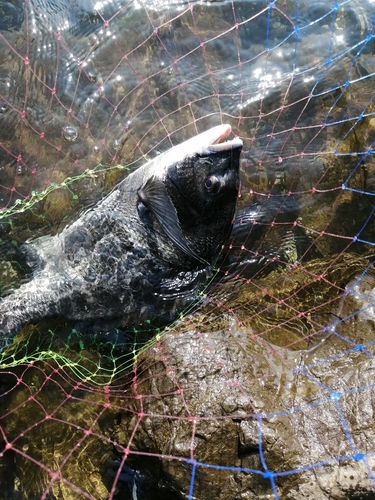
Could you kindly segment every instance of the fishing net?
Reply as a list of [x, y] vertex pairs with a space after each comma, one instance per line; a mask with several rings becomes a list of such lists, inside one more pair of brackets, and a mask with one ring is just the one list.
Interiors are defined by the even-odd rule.
[[374, 356], [375, 282], [374, 198], [375, 192], [374, 30], [375, 6], [372, 0], [321, 1], [294, 0], [168, 1], [12, 0], [0, 2], [0, 285], [4, 297], [31, 277], [18, 249], [24, 241], [58, 233], [141, 164], [184, 140], [215, 125], [228, 122], [244, 144], [241, 160], [241, 185], [232, 232], [223, 249], [216, 271], [191, 307], [181, 312], [175, 322], [162, 329], [152, 321], [144, 328], [98, 335], [62, 318], [50, 318], [26, 326], [0, 355], [0, 499], [244, 499], [369, 499], [375, 496]]

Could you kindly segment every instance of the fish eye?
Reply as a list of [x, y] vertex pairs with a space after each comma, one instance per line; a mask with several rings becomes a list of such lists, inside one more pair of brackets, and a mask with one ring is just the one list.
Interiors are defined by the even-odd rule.
[[219, 190], [221, 186], [221, 183], [219, 178], [215, 176], [209, 176], [211, 177], [207, 178], [204, 184], [205, 189], [207, 192], [216, 194]]

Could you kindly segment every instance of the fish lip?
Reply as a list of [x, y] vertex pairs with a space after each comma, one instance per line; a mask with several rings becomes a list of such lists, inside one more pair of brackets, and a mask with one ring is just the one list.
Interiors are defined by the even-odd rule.
[[219, 152], [231, 150], [239, 148], [243, 146], [242, 140], [238, 138], [233, 139], [228, 141], [227, 139], [232, 131], [230, 124], [223, 124], [211, 128], [172, 148], [171, 153], [175, 158], [177, 154], [182, 156], [187, 155], [197, 154], [201, 156], [205, 156]]
[[[212, 155], [227, 151], [237, 151], [242, 148], [243, 144], [242, 140], [237, 137], [231, 140], [226, 140], [232, 131], [230, 124], [223, 124], [211, 128], [177, 145], [166, 151], [159, 156], [155, 158], [155, 162], [153, 168], [153, 173], [159, 177], [165, 177], [169, 166], [179, 161], [188, 156], [192, 156], [197, 155], [203, 157]], [[160, 169], [163, 164], [164, 168]]]
[[243, 147], [243, 142], [238, 136], [231, 140], [226, 140], [230, 134], [232, 130], [231, 126], [228, 124], [224, 124], [215, 127], [202, 134], [202, 139], [206, 133], [207, 135], [207, 143], [202, 145], [199, 151], [197, 151], [199, 155], [203, 156], [225, 151], [241, 148]]
[[243, 142], [239, 137], [235, 137], [235, 138], [229, 141], [228, 141], [212, 144], [208, 146], [202, 148], [202, 155], [205, 154], [209, 155], [210, 154], [225, 151], [231, 150], [238, 149], [243, 147]]
[[212, 133], [217, 132], [218, 136], [217, 138], [213, 140], [211, 145], [222, 143], [225, 141], [230, 134], [232, 130], [231, 126], [228, 124], [224, 124], [212, 128], [210, 130]]

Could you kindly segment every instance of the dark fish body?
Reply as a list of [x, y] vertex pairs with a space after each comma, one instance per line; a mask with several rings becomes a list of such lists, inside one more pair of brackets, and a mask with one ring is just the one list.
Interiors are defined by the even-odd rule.
[[0, 302], [0, 340], [4, 346], [25, 324], [56, 315], [75, 320], [92, 320], [94, 324], [124, 327], [138, 327], [157, 316], [167, 322], [173, 319], [176, 309], [186, 306], [194, 297], [211, 272], [212, 266], [230, 230], [235, 208], [239, 184], [239, 160], [242, 144], [240, 139], [226, 140], [231, 130], [230, 125], [219, 125], [173, 148], [145, 164], [119, 184], [108, 196], [56, 236], [40, 238], [24, 246], [28, 262], [34, 269], [33, 278]]

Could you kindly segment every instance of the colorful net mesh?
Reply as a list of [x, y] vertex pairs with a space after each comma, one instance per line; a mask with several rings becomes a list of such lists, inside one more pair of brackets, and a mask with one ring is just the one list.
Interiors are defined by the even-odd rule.
[[241, 164], [241, 187], [232, 231], [213, 279], [175, 323], [163, 330], [154, 327], [128, 332], [116, 330], [103, 337], [84, 332], [62, 318], [47, 319], [24, 328], [11, 346], [0, 354], [0, 499], [231, 499], [372, 499], [375, 494], [374, 358], [375, 350], [375, 257], [374, 220], [375, 170], [374, 159], [375, 3], [371, 0], [311, 2], [306, 0], [246, 1], [175, 1], [9, 0], [0, 3], [0, 283], [3, 296], [29, 277], [17, 250], [23, 241], [58, 232], [111, 190], [126, 174], [162, 151], [214, 125], [227, 122], [244, 143]]

